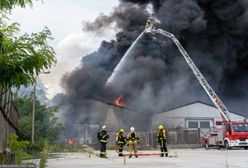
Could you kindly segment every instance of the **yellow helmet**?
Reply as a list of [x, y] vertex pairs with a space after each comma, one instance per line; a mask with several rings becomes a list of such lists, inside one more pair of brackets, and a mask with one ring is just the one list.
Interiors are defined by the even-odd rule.
[[124, 134], [124, 129], [120, 129], [119, 133], [120, 132], [123, 132]]
[[164, 127], [163, 125], [159, 125], [159, 128], [160, 130], [165, 128]]

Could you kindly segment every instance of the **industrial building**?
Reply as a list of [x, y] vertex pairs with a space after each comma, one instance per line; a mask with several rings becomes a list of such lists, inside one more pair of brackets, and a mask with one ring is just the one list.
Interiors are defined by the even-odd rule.
[[[201, 101], [197, 101], [193, 102], [183, 105], [172, 108], [160, 113], [151, 115], [141, 115], [137, 112], [124, 108], [116, 106], [112, 104], [107, 104], [99, 101], [95, 101], [96, 106], [92, 107], [97, 109], [91, 109], [90, 117], [90, 121], [94, 123], [91, 124], [103, 124], [108, 126], [111, 131], [115, 131], [119, 128], [123, 128], [128, 129], [131, 125], [142, 131], [156, 128], [158, 124], [162, 124], [169, 128], [209, 128], [214, 127], [215, 121], [222, 121], [221, 114], [215, 106]], [[232, 121], [244, 121], [245, 117], [239, 114], [231, 111], [229, 115]], [[97, 110], [101, 108], [101, 111]]]
[[[78, 128], [80, 143], [91, 143], [95, 136], [101, 125], [106, 125], [109, 132], [115, 132], [122, 128], [128, 131], [131, 126], [135, 127], [138, 132], [146, 134], [154, 132], [155, 134], [156, 129], [159, 124], [163, 124], [169, 130], [169, 134], [171, 141], [168, 143], [174, 143], [175, 139], [177, 139], [178, 143], [195, 143], [197, 141], [199, 141], [200, 135], [206, 134], [209, 132], [210, 128], [214, 127], [216, 121], [222, 121], [221, 116], [217, 108], [210, 104], [199, 101], [197, 101], [169, 109], [163, 112], [157, 114], [149, 115], [140, 115], [139, 113], [126, 108], [120, 107], [113, 104], [100, 101], [91, 100], [94, 101], [94, 106], [91, 106], [89, 117], [89, 123], [82, 125]], [[230, 113], [230, 118], [234, 121], [242, 121], [246, 118], [234, 112]], [[179, 142], [179, 136], [188, 136], [192, 137], [194, 136], [196, 140], [192, 142], [189, 137], [187, 141], [184, 140]], [[178, 131], [180, 128], [180, 135], [179, 135]], [[184, 130], [184, 135], [181, 135]]]
[[[210, 104], [199, 101], [195, 101], [197, 102], [194, 102], [183, 105], [169, 109], [164, 112], [157, 114], [156, 114], [151, 117], [151, 121], [152, 127], [155, 127], [159, 123], [163, 124], [168, 128], [193, 128], [208, 129], [215, 126], [215, 122], [218, 121], [222, 121], [221, 115], [217, 108], [214, 106]], [[232, 120], [235, 121], [244, 121], [245, 117], [238, 114], [232, 111], [229, 115]]]

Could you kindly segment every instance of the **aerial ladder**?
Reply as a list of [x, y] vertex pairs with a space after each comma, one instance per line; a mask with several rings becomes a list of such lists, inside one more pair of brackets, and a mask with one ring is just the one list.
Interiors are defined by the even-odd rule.
[[145, 32], [148, 33], [152, 33], [153, 35], [157, 34], [161, 34], [171, 39], [175, 44], [180, 52], [183, 56], [187, 63], [190, 67], [196, 77], [216, 107], [217, 107], [221, 114], [222, 118], [224, 122], [229, 122], [231, 121], [229, 117], [229, 112], [228, 110], [220, 99], [212, 88], [201, 73], [193, 61], [183, 47], [176, 37], [171, 33], [161, 29], [156, 29], [154, 25], [152, 20], [148, 19], [146, 25]]
[[205, 144], [206, 150], [210, 146], [224, 147], [228, 149], [232, 147], [243, 147], [248, 150], [248, 122], [244, 121], [245, 122], [241, 122], [231, 121], [229, 114], [230, 113], [218, 96], [206, 80], [197, 67], [193, 61], [183, 47], [176, 37], [171, 33], [161, 29], [156, 29], [156, 28], [153, 23], [153, 21], [149, 19], [146, 24], [145, 32], [148, 33], [152, 33], [153, 35], [157, 34], [161, 34], [171, 39], [175, 44], [180, 52], [183, 56], [187, 63], [190, 67], [196, 77], [212, 101], [219, 111], [221, 115], [223, 121], [216, 121], [216, 127], [215, 127], [217, 131], [215, 131], [207, 136], [202, 137], [204, 146]]

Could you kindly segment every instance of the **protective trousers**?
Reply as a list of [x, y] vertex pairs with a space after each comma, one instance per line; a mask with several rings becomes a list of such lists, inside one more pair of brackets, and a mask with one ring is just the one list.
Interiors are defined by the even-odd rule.
[[160, 144], [161, 158], [162, 157], [165, 155], [167, 158], [168, 154], [167, 148], [167, 144], [166, 140], [162, 140], [158, 143]]
[[123, 150], [124, 144], [120, 144], [118, 145], [119, 151], [119, 156], [123, 156]]
[[128, 143], [129, 147], [128, 145], [129, 149], [128, 147], [129, 153], [129, 157], [132, 157], [132, 153], [134, 152], [134, 154], [137, 158], [139, 156], [135, 154], [137, 154], [137, 142], [135, 141], [131, 141]]
[[100, 151], [100, 157], [106, 157], [106, 143], [102, 142], [99, 144], [101, 144]]

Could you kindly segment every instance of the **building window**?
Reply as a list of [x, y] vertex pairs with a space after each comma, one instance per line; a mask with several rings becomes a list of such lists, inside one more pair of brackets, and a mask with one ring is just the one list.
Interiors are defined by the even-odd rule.
[[200, 121], [200, 128], [210, 128], [210, 122], [208, 121]]
[[208, 128], [212, 127], [212, 120], [208, 120], [198, 119], [200, 120], [194, 119], [196, 120], [189, 120], [185, 121], [187, 122], [187, 128], [202, 128], [202, 129], [206, 128], [210, 129]]
[[188, 124], [188, 128], [198, 128], [198, 121], [189, 121]]

